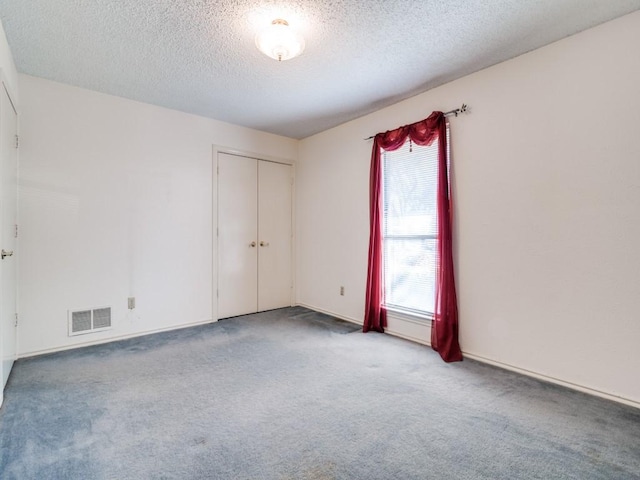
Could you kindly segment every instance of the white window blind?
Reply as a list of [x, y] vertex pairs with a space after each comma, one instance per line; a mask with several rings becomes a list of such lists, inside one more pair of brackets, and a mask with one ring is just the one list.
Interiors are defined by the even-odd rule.
[[398, 150], [383, 153], [383, 186], [384, 220], [383, 224], [384, 248], [385, 303], [387, 308], [406, 311], [423, 315], [431, 315], [434, 310], [436, 259], [437, 217], [436, 193], [437, 185], [437, 160], [438, 148], [436, 139], [430, 146], [424, 147], [407, 142]]

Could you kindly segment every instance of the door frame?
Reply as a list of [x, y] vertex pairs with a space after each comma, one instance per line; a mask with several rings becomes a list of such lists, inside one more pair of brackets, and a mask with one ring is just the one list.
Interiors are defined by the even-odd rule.
[[291, 296], [291, 305], [295, 304], [296, 280], [296, 231], [295, 224], [296, 212], [294, 199], [296, 195], [295, 187], [296, 169], [295, 160], [272, 156], [240, 149], [213, 144], [212, 149], [212, 248], [212, 320], [217, 322], [219, 320], [218, 309], [218, 266], [219, 260], [218, 237], [217, 233], [218, 227], [218, 154], [222, 153], [250, 158], [261, 161], [265, 161], [287, 165], [291, 167], [292, 184], [291, 195], [291, 229], [292, 233], [291, 244], [291, 279], [292, 283]]
[[[0, 88], [4, 89], [7, 95], [10, 104], [16, 116], [16, 135], [19, 135], [19, 112], [13, 89], [9, 82], [4, 69], [0, 68]], [[18, 312], [18, 300], [19, 296], [18, 285], [18, 279], [19, 239], [16, 237], [14, 247], [16, 267], [15, 284], [15, 303], [16, 315]], [[18, 328], [17, 324], [14, 331], [15, 337], [15, 349], [14, 362], [18, 357]], [[18, 213], [18, 186], [16, 183], [16, 226], [19, 222]], [[16, 180], [18, 179], [19, 173], [19, 148], [16, 152]], [[0, 406], [2, 406], [4, 398], [4, 385], [0, 385]], [[2, 348], [3, 339], [0, 337], [0, 360], [4, 356], [3, 347]], [[5, 375], [1, 367], [0, 369], [0, 376]], [[4, 301], [0, 292], [0, 302]]]

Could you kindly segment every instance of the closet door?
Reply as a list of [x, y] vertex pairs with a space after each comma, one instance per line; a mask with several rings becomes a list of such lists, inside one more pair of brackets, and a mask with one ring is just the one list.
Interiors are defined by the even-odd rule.
[[258, 206], [258, 234], [259, 238], [258, 265], [258, 310], [261, 311], [284, 307], [291, 306], [292, 288], [292, 182], [291, 166], [267, 161], [258, 161], [258, 173], [259, 196]]
[[17, 152], [16, 148], [17, 116], [4, 84], [0, 82], [0, 245], [3, 254], [0, 260], [0, 354], [2, 363], [0, 369], [2, 380], [0, 391], [0, 405], [2, 402], [3, 390], [8, 378], [16, 356], [17, 344], [16, 272], [17, 222]]
[[218, 318], [224, 318], [278, 308], [291, 306], [292, 290], [292, 166], [235, 155], [218, 153], [218, 294]]
[[223, 318], [257, 312], [258, 287], [257, 280], [258, 234], [257, 229], [258, 225], [257, 210], [258, 198], [257, 161], [251, 158], [219, 153], [218, 160], [218, 318]]

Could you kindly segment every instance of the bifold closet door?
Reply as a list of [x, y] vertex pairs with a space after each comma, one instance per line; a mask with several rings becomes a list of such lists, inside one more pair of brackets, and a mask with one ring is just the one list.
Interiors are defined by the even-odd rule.
[[17, 328], [16, 281], [17, 275], [16, 260], [17, 250], [17, 146], [16, 142], [17, 126], [17, 115], [4, 84], [0, 82], [0, 247], [2, 251], [2, 257], [0, 261], [0, 354], [2, 362], [0, 368], [2, 383], [0, 387], [0, 404], [2, 403], [3, 391], [16, 357], [17, 343]]
[[258, 203], [258, 179], [257, 160], [250, 158], [219, 153], [218, 160], [218, 318], [223, 318], [257, 312], [258, 292], [257, 273]]
[[262, 311], [291, 306], [292, 291], [292, 203], [291, 166], [267, 161], [258, 161], [258, 170], [259, 199], [258, 206], [258, 234], [259, 238], [258, 255], [258, 311]]
[[291, 306], [292, 290], [292, 202], [291, 166], [262, 160], [223, 153], [218, 153], [218, 318], [224, 318], [278, 308]]

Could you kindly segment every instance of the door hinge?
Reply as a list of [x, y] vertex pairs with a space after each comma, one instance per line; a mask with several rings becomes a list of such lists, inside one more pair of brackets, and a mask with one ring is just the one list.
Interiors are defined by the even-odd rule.
[[14, 238], [18, 238], [18, 225], [16, 224], [13, 226], [15, 227], [14, 232]]
[[18, 149], [19, 147], [19, 135], [16, 134], [15, 137], [15, 148]]
[[17, 327], [18, 325], [18, 313], [15, 313], [15, 325], [13, 326]]

